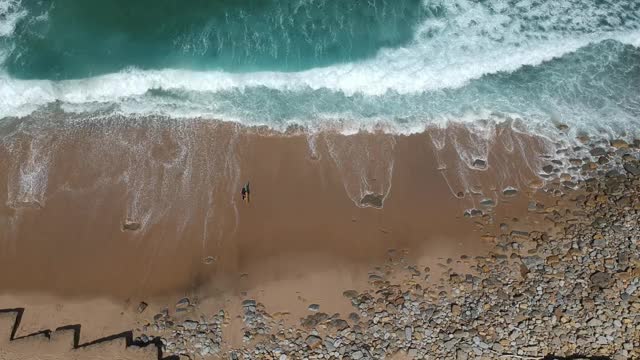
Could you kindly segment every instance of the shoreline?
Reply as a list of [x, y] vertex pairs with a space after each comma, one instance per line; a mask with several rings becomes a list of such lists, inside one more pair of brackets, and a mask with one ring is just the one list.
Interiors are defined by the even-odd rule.
[[[566, 249], [567, 231], [589, 217], [593, 208], [574, 210], [576, 204], [589, 203], [589, 190], [601, 192], [601, 185], [619, 176], [627, 191], [636, 191], [633, 172], [637, 168], [638, 152], [635, 143], [590, 141], [581, 149], [571, 151], [589, 154], [589, 158], [570, 155], [560, 145], [551, 156], [547, 142], [501, 127], [487, 138], [457, 126], [409, 136], [319, 134], [315, 155], [310, 153], [307, 135], [273, 136], [250, 131], [235, 133], [229, 124], [199, 125], [173, 132], [160, 128], [111, 129], [108, 135], [119, 140], [117, 144], [102, 136], [103, 128], [55, 134], [49, 138], [26, 132], [14, 142], [13, 159], [1, 148], [0, 173], [0, 187], [22, 190], [10, 182], [17, 173], [11, 161], [47, 165], [45, 191], [19, 194], [36, 199], [36, 207], [0, 193], [0, 218], [19, 239], [12, 239], [9, 231], [2, 232], [0, 308], [24, 306], [31, 320], [21, 325], [20, 335], [82, 321], [85, 342], [131, 328], [137, 339], [164, 339], [166, 353], [179, 353], [176, 340], [191, 332], [183, 321], [192, 320], [204, 325], [213, 338], [206, 351], [189, 341], [179, 350], [214, 358], [256, 350], [280, 359], [283, 348], [259, 332], [271, 332], [298, 352], [288, 358], [310, 354], [340, 357], [348, 353], [377, 358], [383, 354], [336, 346], [335, 341], [362, 345], [367, 328], [375, 328], [374, 317], [389, 300], [378, 296], [392, 292], [396, 301], [449, 307], [439, 313], [469, 327], [450, 297], [469, 296], [477, 302], [487, 288], [500, 284], [505, 289], [519, 289], [531, 280], [540, 286], [557, 286], [555, 271], [547, 275], [547, 269], [558, 265], [559, 249]], [[388, 356], [423, 357], [426, 334], [380, 349]], [[470, 335], [463, 335], [471, 349], [493, 357], [508, 351], [487, 350]], [[247, 177], [252, 183], [252, 203], [240, 202], [239, 189]], [[382, 194], [381, 208], [356, 206], [369, 194]], [[177, 312], [176, 300], [188, 297], [186, 311]], [[450, 351], [441, 347], [447, 339], [434, 340], [432, 351]], [[93, 305], [112, 317], [97, 318], [90, 309]], [[634, 284], [638, 275], [608, 285]], [[53, 149], [48, 159], [37, 158], [43, 148]], [[335, 335], [346, 323], [352, 335]], [[512, 355], [536, 357], [540, 353], [525, 351]], [[52, 303], [69, 304], [61, 314]], [[621, 345], [615, 349], [633, 354], [634, 342], [630, 350]], [[310, 312], [307, 307], [319, 303], [320, 311]], [[486, 285], [486, 273], [498, 276]], [[142, 301], [147, 305], [141, 314], [136, 308]], [[568, 267], [576, 258], [568, 257], [563, 259]], [[224, 169], [221, 175], [210, 172], [211, 168]], [[29, 294], [34, 289], [50, 295]], [[631, 296], [631, 309], [639, 303]], [[560, 357], [576, 354], [553, 352]], [[356, 291], [346, 299], [345, 290]], [[57, 235], [42, 239], [42, 233]]]
[[[13, 273], [5, 270], [0, 277], [5, 289], [51, 291], [69, 295], [152, 296], [195, 288], [213, 274], [241, 274], [249, 271], [248, 266], [276, 256], [307, 256], [310, 264], [316, 256], [332, 259], [329, 267], [382, 260], [389, 248], [419, 249], [434, 241], [442, 248], [468, 247], [471, 253], [484, 247], [475, 240], [474, 227], [461, 221], [470, 208], [491, 211], [497, 202], [508, 204], [522, 202], [537, 178], [527, 161], [533, 161], [522, 148], [503, 152], [500, 138], [486, 140], [486, 150], [476, 155], [484, 165], [469, 167], [468, 159], [461, 158], [451, 144], [455, 141], [483, 142], [465, 128], [451, 128], [449, 145], [436, 149], [431, 133], [402, 137], [380, 134], [342, 135], [324, 132], [316, 141], [316, 155], [309, 153], [307, 134], [287, 136], [265, 136], [259, 131], [245, 131], [228, 123], [194, 123], [181, 127], [101, 126], [67, 130], [63, 128], [22, 130], [9, 138], [2, 150], [0, 187], [9, 190], [0, 195], [0, 217], [6, 226], [0, 235], [2, 268], [22, 273], [18, 280], [6, 275]], [[518, 140], [534, 153], [542, 145], [532, 138], [507, 130], [501, 136]], [[242, 204], [239, 191], [246, 180], [252, 182], [252, 204]], [[526, 195], [508, 196], [501, 192], [511, 187]], [[40, 276], [42, 271], [56, 275], [57, 280]], [[456, 198], [463, 191], [464, 199]]]

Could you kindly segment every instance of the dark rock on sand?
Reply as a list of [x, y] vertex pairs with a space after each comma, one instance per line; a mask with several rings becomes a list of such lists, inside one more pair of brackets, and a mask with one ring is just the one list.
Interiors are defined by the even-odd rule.
[[353, 290], [347, 290], [343, 292], [343, 296], [344, 296], [350, 299], [353, 298], [357, 297], [358, 295], [357, 291]]
[[507, 197], [512, 197], [518, 194], [518, 190], [512, 187], [508, 187], [503, 190], [503, 195]]
[[140, 223], [129, 220], [128, 220], [123, 223], [122, 228], [123, 231], [135, 231], [140, 229], [141, 228], [141, 224]]
[[349, 320], [350, 320], [354, 322], [358, 322], [360, 320], [360, 316], [357, 313], [353, 312], [348, 315]]
[[485, 160], [478, 159], [474, 160], [474, 161], [472, 165], [476, 168], [481, 169], [485, 169], [487, 166], [487, 164]]
[[137, 312], [140, 313], [144, 312], [148, 305], [146, 302], [140, 302], [137, 308]]
[[176, 307], [183, 308], [181, 307], [186, 307], [190, 305], [190, 301], [187, 297], [181, 299], [176, 303]]
[[325, 321], [329, 318], [328, 314], [321, 312], [319, 312], [312, 315], [310, 315], [306, 317], [301, 320], [301, 324], [304, 328], [309, 329], [315, 328], [317, 325]]
[[184, 307], [178, 308], [176, 310], [176, 314], [180, 313], [181, 314], [185, 313], [189, 313], [193, 311], [194, 311], [195, 307], [193, 306], [186, 306], [188, 307]]
[[242, 306], [245, 307], [256, 306], [256, 301], [252, 299], [247, 299], [242, 302]]
[[341, 319], [337, 318], [339, 319], [332, 319], [329, 323], [329, 327], [335, 330], [336, 331], [341, 331], [349, 327], [348, 323], [345, 320]]
[[383, 196], [378, 194], [367, 194], [362, 198], [360, 202], [362, 205], [375, 207], [377, 208], [381, 208], [383, 204]]
[[472, 217], [481, 216], [483, 215], [483, 211], [479, 209], [469, 209], [464, 212], [465, 217]]
[[197, 329], [198, 323], [197, 321], [191, 320], [185, 320], [182, 325], [185, 329], [189, 330], [193, 330]]
[[491, 199], [487, 198], [488, 199], [482, 199], [480, 203], [482, 206], [491, 207], [495, 206], [495, 202]]
[[553, 172], [553, 166], [551, 165], [547, 165], [543, 166], [542, 170], [547, 173], [549, 173]]

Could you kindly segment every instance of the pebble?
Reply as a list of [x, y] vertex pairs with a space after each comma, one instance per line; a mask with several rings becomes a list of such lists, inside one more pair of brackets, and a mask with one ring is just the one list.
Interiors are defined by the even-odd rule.
[[[516, 219], [501, 220], [499, 235], [490, 234], [496, 247], [488, 256], [463, 259], [469, 270], [451, 270], [454, 260], [442, 261], [442, 269], [444, 276], [438, 284], [427, 283], [422, 280], [431, 269], [404, 262], [402, 268], [408, 276], [407, 280], [393, 278], [382, 266], [369, 274], [369, 287], [361, 292], [347, 290], [342, 293], [354, 305], [347, 322], [338, 314], [321, 313], [319, 303], [307, 306], [312, 313], [303, 318], [298, 326], [288, 327], [267, 313], [264, 306], [251, 299], [242, 302], [245, 347], [231, 350], [227, 355], [234, 359], [384, 359], [401, 352], [414, 359], [477, 359], [516, 358], [581, 359], [576, 353], [589, 358], [640, 359], [640, 328], [638, 324], [640, 276], [640, 244], [638, 234], [640, 219], [640, 181], [634, 173], [640, 149], [611, 142], [612, 147], [625, 150], [608, 153], [604, 147], [593, 147], [589, 154], [604, 160], [579, 166], [588, 159], [587, 150], [566, 148], [559, 153], [567, 158], [547, 160], [559, 167], [569, 162], [585, 173], [583, 177], [575, 177], [569, 172], [562, 174], [550, 164], [542, 167], [548, 181], [535, 187], [572, 205], [561, 205], [531, 200], [528, 207], [531, 217], [547, 218], [552, 230]], [[149, 329], [158, 329], [164, 349], [170, 354], [220, 356], [225, 313], [216, 315], [213, 324], [200, 333], [202, 324], [188, 319], [178, 325], [165, 313], [154, 315], [154, 324]], [[491, 219], [492, 214], [469, 208], [464, 216]], [[582, 190], [563, 189], [561, 181]], [[493, 206], [492, 199], [484, 199], [482, 206]], [[586, 148], [592, 139], [584, 138]], [[478, 237], [491, 231], [485, 230]]]
[[176, 307], [185, 307], [190, 305], [190, 300], [187, 298], [182, 298], [176, 303]]
[[139, 313], [143, 313], [145, 311], [148, 306], [149, 305], [145, 302], [140, 302], [137, 308], [137, 312]]
[[314, 349], [322, 345], [322, 340], [320, 337], [313, 335], [311, 335], [306, 338], [305, 342], [309, 348]]

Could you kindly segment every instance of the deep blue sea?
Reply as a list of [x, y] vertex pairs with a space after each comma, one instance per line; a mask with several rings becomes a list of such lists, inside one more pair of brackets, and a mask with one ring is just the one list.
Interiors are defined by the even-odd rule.
[[639, 133], [640, 121], [640, 0], [179, 0], [0, 0], [0, 117], [29, 115], [54, 103], [67, 112], [135, 116], [160, 115], [177, 118], [196, 117], [227, 120], [282, 129], [295, 122], [313, 129], [334, 126], [354, 130], [382, 125], [388, 131], [406, 133], [420, 131], [430, 124], [496, 118], [516, 118], [540, 133], [553, 124], [564, 123], [577, 130], [615, 135]]

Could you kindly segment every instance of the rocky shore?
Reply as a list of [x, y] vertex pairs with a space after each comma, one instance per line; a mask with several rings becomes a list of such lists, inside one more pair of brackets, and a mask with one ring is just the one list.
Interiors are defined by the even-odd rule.
[[[562, 156], [566, 151], [560, 149], [543, 169], [546, 184], [528, 207], [530, 219], [495, 219], [490, 212], [478, 214], [467, 221], [475, 221], [482, 230], [479, 241], [494, 242], [494, 251], [485, 256], [471, 258], [463, 255], [458, 259], [442, 259], [438, 271], [409, 263], [402, 251], [390, 250], [388, 263], [370, 272], [368, 291], [345, 290], [344, 295], [354, 307], [351, 314], [329, 314], [322, 312], [322, 304], [309, 306], [309, 315], [296, 321], [286, 320], [278, 314], [269, 314], [264, 306], [251, 298], [242, 302], [243, 346], [234, 348], [223, 343], [222, 334], [231, 320], [226, 310], [196, 319], [197, 305], [172, 317], [167, 310], [155, 316], [143, 331], [146, 338], [161, 336], [165, 352], [193, 358], [210, 357], [237, 359], [378, 359], [395, 357], [417, 359], [504, 359], [603, 358], [619, 360], [640, 359], [640, 142], [629, 144], [621, 140], [605, 143], [585, 140], [585, 146], [569, 149], [572, 154], [581, 153], [582, 157]], [[453, 270], [454, 263], [467, 270], [463, 272]], [[515, 190], [511, 196], [526, 196]]]

